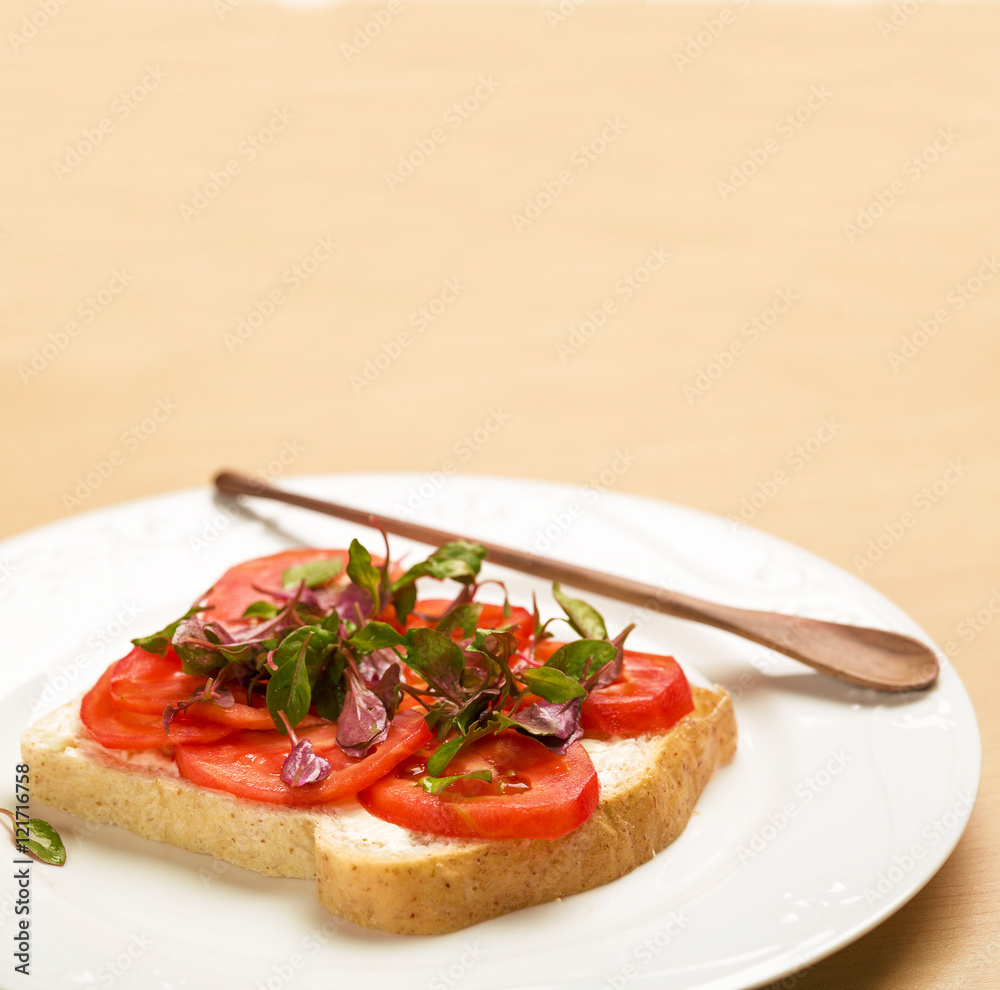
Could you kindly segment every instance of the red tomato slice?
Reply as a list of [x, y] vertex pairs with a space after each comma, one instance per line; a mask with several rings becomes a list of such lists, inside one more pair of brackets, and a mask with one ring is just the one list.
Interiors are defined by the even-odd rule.
[[169, 735], [163, 732], [162, 713], [155, 715], [138, 713], [117, 709], [113, 702], [111, 692], [112, 665], [105, 672], [94, 687], [85, 695], [81, 704], [81, 719], [92, 736], [102, 745], [108, 748], [135, 750], [149, 749], [188, 743], [215, 743], [233, 731], [229, 726], [196, 721], [185, 713], [177, 717], [171, 725]]
[[510, 730], [475, 741], [452, 760], [445, 773], [450, 776], [483, 769], [493, 772], [493, 783], [482, 781], [459, 781], [437, 796], [425, 792], [419, 780], [426, 774], [426, 762], [432, 750], [428, 749], [401, 763], [394, 771], [359, 794], [360, 803], [373, 815], [408, 829], [440, 835], [469, 838], [557, 838], [575, 829], [589, 818], [600, 799], [597, 773], [585, 749], [579, 744], [572, 745], [565, 756], [552, 753], [537, 741]]
[[[206, 677], [184, 674], [181, 661], [170, 648], [164, 658], [137, 648], [112, 666], [110, 689], [113, 702], [117, 709], [136, 713], [161, 715], [167, 706], [187, 701], [193, 691], [204, 686]], [[268, 710], [246, 704], [246, 694], [239, 686], [230, 688], [237, 699], [232, 706], [225, 708], [208, 701], [196, 703], [185, 710], [187, 715], [196, 719], [241, 729], [274, 729], [274, 723]]]
[[[510, 615], [504, 618], [502, 605], [483, 604], [478, 623], [479, 628], [496, 628], [508, 625], [514, 625], [513, 631], [517, 639], [519, 649], [525, 649], [533, 632], [533, 615], [523, 608], [511, 606]], [[424, 619], [413, 613], [407, 616], [406, 628], [419, 627], [432, 627], [451, 603], [451, 600], [433, 599], [415, 603], [414, 612], [431, 617]], [[461, 630], [455, 628], [452, 632], [452, 638], [457, 641], [462, 638]]]
[[185, 674], [182, 669], [181, 662], [172, 649], [168, 649], [165, 658], [149, 653], [137, 647], [111, 667], [110, 692], [116, 708], [138, 713], [162, 715], [164, 708], [171, 704], [185, 701], [195, 689], [205, 684], [205, 677]]
[[282, 576], [287, 569], [301, 564], [338, 557], [342, 560], [345, 573], [348, 560], [348, 551], [340, 550], [307, 548], [284, 551], [238, 564], [226, 571], [198, 604], [212, 607], [201, 616], [206, 621], [234, 622], [241, 619], [247, 607], [257, 601], [266, 600], [278, 601], [257, 590], [254, 586], [280, 589], [282, 585]]
[[356, 793], [390, 772], [394, 766], [424, 745], [431, 734], [422, 715], [414, 710], [398, 712], [391, 725], [387, 739], [370, 754], [360, 759], [349, 757], [336, 745], [336, 725], [332, 723], [297, 731], [297, 737], [311, 739], [316, 753], [332, 763], [333, 771], [324, 781], [293, 787], [284, 783], [279, 775], [291, 748], [290, 740], [276, 731], [239, 733], [217, 745], [178, 746], [175, 751], [175, 759], [181, 776], [199, 785], [222, 790], [242, 798], [289, 806], [306, 806], [324, 804]]
[[[682, 669], [672, 657], [625, 650], [623, 670], [619, 679], [607, 687], [591, 692], [582, 704], [581, 723], [587, 732], [630, 735], [669, 729], [694, 708], [690, 687]], [[536, 657], [545, 660], [562, 644], [545, 641], [537, 648]]]

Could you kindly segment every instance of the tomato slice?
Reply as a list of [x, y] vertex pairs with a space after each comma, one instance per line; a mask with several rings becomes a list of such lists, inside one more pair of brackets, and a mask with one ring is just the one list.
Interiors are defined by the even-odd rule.
[[[187, 701], [194, 690], [204, 686], [206, 677], [184, 674], [180, 660], [170, 648], [164, 658], [137, 648], [112, 666], [110, 689], [114, 706], [119, 710], [144, 714], [162, 715], [164, 709], [169, 705]], [[230, 688], [237, 700], [227, 709], [208, 701], [199, 702], [185, 709], [189, 716], [205, 721], [242, 729], [273, 730], [274, 723], [268, 710], [247, 704], [245, 691], [238, 686]]]
[[596, 771], [585, 749], [577, 742], [562, 756], [552, 753], [535, 740], [511, 730], [478, 739], [455, 756], [445, 772], [450, 776], [486, 769], [493, 773], [493, 783], [482, 781], [459, 781], [438, 795], [425, 792], [421, 783], [432, 748], [425, 749], [358, 795], [361, 803], [373, 815], [411, 830], [462, 838], [559, 838], [588, 820], [599, 800], [599, 785]]
[[401, 711], [394, 717], [386, 740], [365, 757], [358, 759], [346, 756], [336, 743], [336, 725], [332, 723], [297, 731], [298, 738], [311, 740], [316, 753], [331, 763], [333, 771], [325, 780], [300, 786], [288, 786], [280, 778], [282, 766], [291, 749], [290, 740], [275, 730], [242, 732], [216, 745], [177, 746], [174, 756], [181, 776], [199, 785], [225, 791], [241, 798], [288, 806], [306, 806], [324, 804], [356, 793], [387, 774], [399, 763], [426, 743], [431, 734], [422, 715], [415, 711]]
[[294, 566], [315, 561], [340, 558], [345, 572], [348, 561], [348, 551], [344, 550], [306, 548], [289, 550], [237, 564], [226, 571], [198, 604], [211, 607], [203, 616], [206, 621], [235, 622], [241, 620], [247, 607], [254, 602], [264, 600], [276, 601], [254, 587], [281, 588], [283, 572]]
[[[496, 628], [508, 625], [514, 625], [513, 631], [517, 639], [519, 649], [526, 649], [533, 631], [533, 617], [525, 608], [511, 606], [509, 615], [505, 617], [503, 613], [503, 605], [483, 604], [477, 625], [481, 628]], [[407, 616], [406, 628], [419, 627], [432, 627], [451, 604], [451, 600], [439, 599], [417, 601], [413, 611], [429, 617], [425, 619], [413, 613]], [[454, 629], [451, 637], [458, 642], [462, 637], [461, 629]]]
[[[690, 687], [682, 669], [672, 657], [625, 650], [622, 674], [615, 682], [604, 688], [591, 692], [584, 701], [581, 710], [581, 724], [586, 731], [595, 733], [632, 735], [669, 729], [694, 709]], [[545, 641], [537, 648], [536, 657], [543, 661], [563, 644]]]
[[162, 723], [162, 711], [157, 715], [137, 713], [116, 708], [111, 693], [112, 666], [107, 669], [97, 683], [84, 697], [81, 704], [81, 719], [92, 736], [106, 748], [135, 750], [150, 749], [187, 743], [214, 743], [234, 731], [229, 726], [198, 721], [185, 713], [177, 717], [170, 726], [169, 735], [164, 733]]

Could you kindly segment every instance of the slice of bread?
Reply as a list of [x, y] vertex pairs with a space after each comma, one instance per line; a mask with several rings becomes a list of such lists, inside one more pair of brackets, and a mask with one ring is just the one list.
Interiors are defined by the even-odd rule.
[[444, 838], [412, 832], [373, 818], [354, 800], [313, 808], [289, 808], [244, 800], [220, 791], [205, 789], [180, 778], [173, 761], [159, 752], [130, 754], [105, 749], [90, 738], [79, 719], [79, 702], [57, 709], [22, 735], [22, 759], [31, 766], [33, 799], [89, 820], [120, 825], [140, 835], [203, 853], [270, 876], [317, 877], [319, 900], [329, 911], [360, 925], [401, 934], [446, 933], [524, 907], [596, 887], [628, 873], [676, 839], [685, 828], [698, 797], [715, 770], [735, 753], [736, 727], [731, 701], [725, 691], [693, 687], [695, 710], [669, 731], [607, 741], [584, 741], [598, 770], [602, 801], [588, 822], [558, 840], [469, 840]]

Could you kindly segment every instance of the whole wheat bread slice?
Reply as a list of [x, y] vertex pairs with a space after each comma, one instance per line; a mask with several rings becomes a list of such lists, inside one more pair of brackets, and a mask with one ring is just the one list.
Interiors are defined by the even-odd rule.
[[590, 820], [557, 840], [461, 840], [417, 834], [373, 818], [353, 800], [314, 808], [291, 808], [244, 800], [220, 791], [205, 789], [180, 778], [172, 762], [158, 753], [129, 755], [107, 750], [91, 739], [79, 719], [79, 702], [68, 704], [30, 727], [22, 736], [22, 759], [31, 766], [32, 799], [92, 821], [119, 825], [142, 836], [210, 855], [269, 876], [316, 877], [320, 902], [333, 913], [360, 925], [402, 934], [447, 933], [523, 907], [590, 889], [620, 877], [651, 858], [680, 835], [714, 769], [730, 760], [736, 747], [736, 726], [731, 701], [725, 691], [692, 687], [696, 709], [669, 731], [610, 741], [586, 741], [600, 778], [601, 801]]

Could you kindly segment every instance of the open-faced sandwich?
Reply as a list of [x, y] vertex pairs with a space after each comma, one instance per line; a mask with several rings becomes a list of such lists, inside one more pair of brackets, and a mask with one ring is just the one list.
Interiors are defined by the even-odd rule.
[[[574, 638], [558, 643], [536, 610], [505, 604], [480, 603], [480, 571], [485, 548], [465, 541], [446, 544], [406, 572], [373, 558], [356, 539], [348, 550], [293, 550], [235, 565], [182, 618], [144, 639], [105, 671], [91, 691], [30, 727], [22, 738], [22, 756], [31, 769], [34, 799], [65, 811], [275, 876], [317, 877], [319, 900], [332, 912], [358, 924], [399, 933], [441, 933], [610, 882], [645, 862], [681, 834], [708, 779], [735, 752], [736, 730], [730, 698], [720, 689], [692, 688], [674, 659], [627, 650], [628, 628], [611, 637], [597, 610], [553, 587]], [[417, 598], [418, 583], [454, 581], [452, 597]]]

